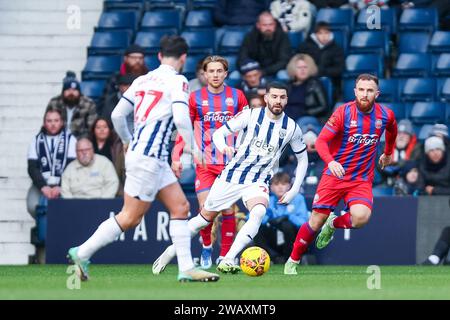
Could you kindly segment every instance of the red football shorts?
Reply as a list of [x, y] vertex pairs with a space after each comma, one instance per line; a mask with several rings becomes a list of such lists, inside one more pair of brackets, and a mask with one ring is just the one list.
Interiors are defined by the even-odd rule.
[[348, 212], [351, 205], [358, 204], [362, 204], [368, 207], [372, 210], [373, 201], [372, 186], [372, 182], [362, 181], [345, 181], [329, 175], [323, 174], [316, 191], [313, 202], [312, 209], [317, 212], [329, 215], [335, 208], [341, 199], [344, 199], [345, 205], [344, 211]]
[[224, 168], [224, 165], [207, 165], [206, 167], [196, 166], [196, 171], [195, 188], [196, 194], [204, 191], [209, 191], [218, 175], [221, 173]]

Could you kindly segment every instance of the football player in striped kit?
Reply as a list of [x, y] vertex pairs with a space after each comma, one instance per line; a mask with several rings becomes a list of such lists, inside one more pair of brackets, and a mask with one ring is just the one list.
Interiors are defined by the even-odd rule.
[[[123, 232], [138, 225], [156, 197], [168, 208], [171, 218], [169, 226], [169, 232], [175, 247], [179, 268], [178, 281], [217, 281], [219, 276], [194, 267], [191, 254], [191, 238], [187, 219], [189, 211], [189, 203], [167, 161], [169, 153], [168, 149], [173, 123], [186, 143], [186, 149], [202, 164], [202, 154], [194, 142], [192, 125], [190, 120], [188, 104], [189, 90], [187, 79], [178, 73], [182, 68], [186, 60], [188, 45], [181, 36], [166, 36], [161, 39], [161, 49], [158, 56], [162, 64], [156, 69], [136, 79], [122, 97], [112, 114], [114, 126], [126, 149], [126, 179], [124, 189], [124, 206], [119, 214], [104, 221], [90, 238], [81, 245], [70, 249], [67, 256], [76, 266], [81, 279], [87, 280], [89, 259], [99, 249], [112, 242]], [[127, 126], [127, 115], [134, 112], [135, 131], [132, 137]]]
[[[220, 152], [232, 157], [212, 186], [201, 212], [195, 217], [189, 220], [188, 225], [193, 235], [211, 222], [221, 210], [228, 208], [242, 198], [245, 205], [250, 212], [248, 221], [241, 228], [228, 252], [218, 265], [217, 270], [226, 273], [236, 273], [241, 269], [235, 262], [235, 258], [244, 247], [249, 244], [257, 233], [268, 206], [269, 194], [269, 182], [278, 165], [279, 158], [289, 143], [297, 158], [298, 162], [295, 180], [290, 190], [283, 195], [279, 202], [283, 204], [288, 204], [300, 190], [301, 185], [305, 176], [308, 163], [305, 143], [303, 143], [301, 130], [297, 124], [283, 112], [288, 100], [287, 88], [284, 84], [273, 82], [268, 84], [265, 96], [266, 107], [255, 109], [245, 109], [227, 122], [213, 134], [213, 141]], [[238, 150], [226, 143], [226, 137], [239, 131]], [[167, 250], [154, 262], [161, 270], [167, 263]]]

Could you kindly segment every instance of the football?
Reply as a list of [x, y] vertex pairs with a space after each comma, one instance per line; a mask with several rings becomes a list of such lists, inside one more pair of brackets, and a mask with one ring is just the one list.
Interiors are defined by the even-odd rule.
[[257, 246], [253, 246], [246, 249], [242, 254], [240, 260], [240, 266], [242, 271], [246, 274], [250, 276], [261, 276], [269, 270], [270, 266], [270, 257], [266, 250]]

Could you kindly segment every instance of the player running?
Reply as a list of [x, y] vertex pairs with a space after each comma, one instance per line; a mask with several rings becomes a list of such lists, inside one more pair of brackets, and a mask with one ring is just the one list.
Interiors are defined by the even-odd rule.
[[[242, 91], [225, 85], [224, 81], [228, 73], [228, 62], [225, 58], [218, 56], [207, 56], [203, 62], [202, 66], [207, 82], [207, 86], [190, 94], [189, 105], [191, 121], [194, 126], [194, 132], [196, 143], [203, 153], [206, 163], [206, 167], [196, 164], [196, 173], [195, 188], [200, 209], [202, 208], [213, 182], [223, 169], [226, 163], [231, 159], [217, 149], [212, 141], [212, 134], [226, 122], [249, 105]], [[234, 212], [230, 207], [222, 211], [221, 246], [219, 260], [225, 256], [231, 246], [235, 235], [236, 225]], [[200, 268], [207, 269], [212, 266], [212, 253], [211, 232], [212, 222], [199, 232], [203, 241], [203, 247], [200, 260]], [[177, 177], [181, 177], [182, 166], [180, 158], [184, 145], [183, 139], [178, 135], [172, 155], [172, 169]], [[237, 135], [229, 135], [227, 143], [231, 146], [235, 145]], [[171, 253], [175, 257], [175, 252]]]
[[[78, 247], [71, 248], [68, 253], [68, 257], [77, 267], [81, 280], [87, 280], [89, 259], [96, 251], [115, 240], [123, 232], [138, 225], [156, 196], [168, 208], [171, 218], [169, 226], [169, 232], [175, 247], [179, 268], [178, 281], [218, 281], [219, 275], [194, 268], [190, 249], [191, 238], [187, 223], [189, 204], [167, 161], [168, 155], [168, 147], [173, 124], [175, 124], [179, 132], [187, 143], [187, 149], [200, 160], [201, 154], [196, 145], [191, 143], [193, 139], [193, 131], [189, 116], [188, 105], [189, 86], [186, 78], [178, 73], [182, 68], [186, 60], [188, 47], [185, 40], [177, 35], [161, 39], [161, 49], [158, 55], [161, 64], [157, 69], [137, 78], [125, 93], [112, 113], [112, 119], [116, 130], [127, 149], [125, 162], [126, 168], [126, 179], [124, 189], [124, 206], [119, 214], [103, 222], [89, 239]], [[127, 115], [134, 111], [135, 131], [132, 138], [127, 127]]]
[[[375, 102], [379, 94], [378, 78], [369, 74], [360, 74], [356, 80], [354, 89], [356, 100], [342, 105], [334, 112], [325, 125], [316, 142], [317, 151], [326, 164], [313, 201], [311, 217], [308, 222], [302, 225], [297, 234], [291, 255], [285, 265], [284, 274], [297, 275], [296, 267], [309, 244], [313, 241], [317, 231], [322, 228], [317, 238], [316, 243], [317, 248], [321, 249], [327, 246], [331, 240], [336, 228], [360, 228], [367, 223], [371, 215], [373, 201], [372, 186], [378, 144], [383, 133], [386, 129], [386, 141], [384, 153], [379, 157], [379, 163], [383, 168], [391, 163], [397, 132], [397, 126], [394, 114], [391, 110]], [[344, 199], [346, 206], [346, 213], [338, 217], [330, 213], [334, 210], [340, 199]]]
[[[218, 150], [232, 158], [220, 175], [215, 181], [209, 193], [203, 208], [197, 216], [189, 220], [190, 229], [194, 235], [211, 222], [221, 210], [228, 208], [242, 197], [245, 206], [250, 212], [248, 221], [242, 226], [226, 256], [220, 262], [217, 269], [225, 273], [236, 273], [241, 269], [235, 263], [235, 257], [254, 237], [257, 233], [267, 208], [269, 199], [269, 189], [268, 184], [274, 172], [278, 166], [278, 160], [289, 143], [297, 157], [298, 163], [296, 170], [296, 177], [291, 189], [283, 195], [279, 202], [287, 205], [299, 191], [306, 172], [308, 162], [305, 144], [302, 140], [302, 132], [298, 125], [283, 112], [287, 102], [287, 86], [276, 82], [268, 84], [266, 93], [264, 97], [267, 107], [254, 109], [246, 109], [237, 115], [214, 133], [213, 140]], [[226, 143], [226, 137], [240, 131], [242, 141], [237, 150]], [[163, 270], [169, 261], [167, 250], [154, 262], [154, 269]]]

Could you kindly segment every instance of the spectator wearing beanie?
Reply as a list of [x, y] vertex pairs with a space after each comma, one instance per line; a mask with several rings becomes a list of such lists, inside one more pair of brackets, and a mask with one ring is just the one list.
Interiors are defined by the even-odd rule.
[[426, 139], [424, 144], [425, 156], [422, 160], [419, 167], [421, 176], [423, 177], [425, 193], [429, 195], [450, 195], [450, 159], [444, 143], [442, 139], [435, 136], [433, 136]]
[[255, 60], [247, 59], [243, 63], [240, 69], [240, 72], [243, 80], [242, 80], [241, 84], [238, 88], [242, 90], [246, 95], [251, 93], [255, 93], [261, 96], [265, 95], [266, 89], [267, 80], [263, 77], [262, 70], [259, 63]]
[[59, 95], [54, 97], [49, 101], [47, 109], [56, 108], [61, 110], [64, 121], [71, 134], [72, 134], [78, 139], [83, 136], [85, 136], [89, 133], [89, 129], [97, 117], [96, 106], [93, 100], [86, 96], [82, 95], [79, 81], [77, 79], [75, 73], [71, 71], [67, 71], [66, 76], [63, 80], [62, 93]]
[[446, 146], [447, 152], [449, 149], [449, 142], [450, 144], [449, 137], [449, 131], [447, 125], [438, 123], [436, 124], [434, 124], [431, 131], [430, 136], [436, 136], [442, 138]]

